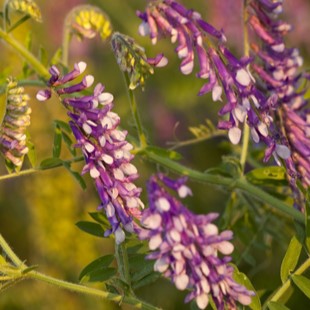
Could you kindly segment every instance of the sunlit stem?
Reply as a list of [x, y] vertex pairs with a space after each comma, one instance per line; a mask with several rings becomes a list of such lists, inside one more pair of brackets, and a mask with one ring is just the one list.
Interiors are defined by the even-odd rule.
[[0, 38], [13, 48], [16, 52], [22, 56], [29, 65], [31, 65], [34, 70], [43, 78], [48, 79], [50, 75], [48, 71], [38, 59], [29, 51], [28, 51], [26, 47], [21, 44], [10, 35], [1, 29], [0, 30]]
[[269, 205], [272, 209], [280, 211], [289, 216], [293, 218], [300, 223], [304, 224], [304, 215], [300, 212], [289, 206], [282, 201], [274, 197], [268, 193], [261, 189], [251, 184], [247, 181], [245, 177], [242, 177], [238, 179], [234, 179], [217, 175], [206, 173], [191, 169], [167, 158], [158, 155], [146, 149], [147, 150], [142, 151], [149, 159], [163, 166], [184, 176], [187, 176], [193, 180], [205, 183], [216, 185], [220, 185], [230, 189], [231, 190], [240, 190], [246, 194], [260, 201]]
[[[291, 275], [289, 277], [283, 284], [275, 293], [271, 298], [267, 300], [263, 306], [263, 309], [267, 309], [267, 306], [268, 302], [276, 302], [280, 300], [283, 296], [285, 296], [292, 285]], [[309, 258], [292, 274], [295, 275], [299, 275], [303, 274], [306, 270], [310, 268], [310, 258]]]
[[68, 65], [68, 60], [69, 54], [70, 42], [72, 38], [71, 29], [70, 25], [68, 21], [70, 17], [71, 16], [68, 16], [64, 24], [63, 38], [62, 45], [62, 63], [66, 68]]
[[[243, 41], [244, 47], [244, 56], [248, 57], [250, 52], [249, 40], [249, 36], [247, 24], [248, 18], [248, 12], [247, 8], [248, 4], [248, 0], [244, 0], [243, 3], [243, 25], [244, 43]], [[245, 120], [244, 124], [243, 133], [242, 147], [241, 151], [240, 162], [242, 170], [244, 170], [245, 165], [247, 157], [248, 149], [250, 134], [250, 129]]]
[[61, 167], [65, 164], [69, 164], [82, 161], [84, 160], [84, 157], [82, 156], [78, 156], [80, 157], [71, 158], [73, 159], [58, 162], [50, 166], [46, 167], [39, 167], [27, 169], [17, 172], [4, 175], [0, 176], [0, 181], [2, 181], [18, 177], [22, 176], [29, 175], [36, 173], [40, 171], [52, 169], [59, 167]]
[[8, 244], [1, 234], [0, 235], [0, 246], [4, 252], [15, 265], [16, 266], [22, 266], [23, 264], [23, 263], [17, 256]]
[[[0, 246], [7, 256], [13, 263], [13, 264], [20, 269], [14, 269], [10, 268], [11, 273], [15, 281], [18, 280], [18, 276], [20, 280], [25, 279], [32, 279], [39, 280], [58, 287], [61, 288], [67, 289], [73, 292], [94, 296], [116, 302], [121, 303], [125, 303], [133, 306], [139, 309], [150, 310], [158, 310], [160, 309], [149, 304], [144, 302], [133, 296], [124, 296], [93, 288], [78, 284], [72, 283], [51, 277], [36, 271], [37, 270], [30, 270], [17, 256], [2, 236], [0, 233]], [[13, 278], [9, 276], [5, 276], [5, 280], [13, 280]]]
[[147, 140], [143, 130], [142, 124], [139, 113], [138, 108], [133, 91], [134, 90], [131, 90], [129, 86], [130, 84], [130, 80], [128, 75], [125, 71], [124, 75], [127, 87], [127, 89], [129, 97], [130, 106], [131, 110], [135, 123], [139, 138], [140, 143], [140, 147], [143, 148], [147, 146]]
[[123, 241], [123, 243], [115, 245], [115, 256], [117, 261], [118, 269], [118, 270], [120, 274], [120, 278], [128, 285], [128, 290], [130, 291], [126, 292], [132, 295], [134, 294], [131, 288], [131, 280], [129, 264], [128, 255], [125, 243]]

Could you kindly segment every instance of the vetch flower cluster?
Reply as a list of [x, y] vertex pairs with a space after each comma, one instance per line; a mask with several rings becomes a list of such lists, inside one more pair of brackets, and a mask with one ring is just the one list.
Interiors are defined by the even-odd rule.
[[190, 293], [186, 296], [185, 303], [194, 299], [200, 309], [205, 309], [209, 302], [210, 295], [218, 309], [236, 309], [236, 300], [244, 305], [250, 304], [253, 293], [233, 280], [233, 267], [227, 264], [232, 260], [228, 255], [232, 253], [234, 246], [228, 241], [232, 239], [232, 232], [227, 230], [219, 233], [217, 226], [212, 223], [219, 215], [215, 213], [204, 215], [196, 215], [191, 212], [177, 199], [170, 194], [164, 186], [178, 193], [179, 197], [183, 198], [192, 194], [190, 188], [185, 185], [186, 177], [174, 181], [161, 173], [150, 178], [147, 185], [149, 204], [149, 208], [144, 210], [141, 222], [144, 227], [139, 233], [140, 240], [149, 240], [149, 247], [153, 252], [147, 258], [156, 260], [154, 270], [163, 274], [166, 278], [170, 278], [179, 290], [190, 289]]
[[[57, 67], [53, 65], [50, 69], [51, 77], [48, 84], [60, 97], [64, 106], [69, 110], [68, 114], [71, 119], [69, 123], [77, 142], [76, 146], [82, 149], [86, 163], [83, 169], [82, 174], [89, 172], [91, 177], [94, 179], [101, 201], [99, 208], [104, 210], [108, 219], [112, 225], [111, 229], [105, 232], [106, 236], [114, 232], [117, 243], [121, 243], [125, 238], [124, 228], [127, 232], [132, 232], [139, 227], [133, 220], [135, 218], [139, 219], [143, 204], [139, 197], [141, 190], [132, 182], [139, 176], [136, 168], [131, 162], [134, 156], [130, 152], [134, 147], [126, 141], [127, 132], [117, 128], [120, 122], [120, 118], [116, 113], [112, 111], [113, 103], [113, 95], [104, 91], [104, 86], [99, 83], [94, 89], [93, 94], [85, 96], [77, 94], [91, 86], [94, 81], [94, 77], [90, 75], [86, 75], [79, 84], [68, 85], [67, 83], [75, 79], [83, 73], [86, 68], [86, 63], [80, 62], [74, 65], [74, 70], [63, 76], [61, 76]], [[51, 96], [51, 89], [38, 91], [37, 100], [43, 101], [47, 99]], [[76, 97], [71, 95], [76, 93]]]
[[0, 128], [0, 149], [7, 163], [12, 170], [19, 170], [22, 166], [24, 157], [28, 152], [26, 131], [28, 126], [30, 125], [30, 119], [31, 109], [29, 106], [29, 101], [30, 99], [28, 95], [24, 93], [24, 88], [17, 86], [17, 80], [9, 79], [7, 85], [6, 112]]
[[41, 22], [42, 20], [41, 12], [38, 6], [35, 1], [31, 0], [11, 0], [7, 2], [7, 4], [9, 9], [12, 10], [28, 15], [32, 18], [38, 22]]
[[288, 48], [285, 43], [284, 36], [293, 28], [289, 24], [279, 19], [279, 15], [282, 11], [282, 1], [255, 0], [251, 2], [252, 13], [249, 22], [256, 34], [262, 42], [261, 47], [253, 43], [252, 46], [253, 50], [262, 63], [260, 64], [253, 64], [253, 68], [264, 83], [270, 95], [279, 97], [274, 106], [275, 113], [281, 121], [278, 125], [283, 128], [284, 134], [283, 141], [287, 143], [292, 151], [292, 156], [287, 158], [286, 163], [293, 187], [296, 178], [299, 177], [306, 188], [310, 185], [310, 144], [309, 140], [310, 134], [310, 126], [308, 113], [305, 107], [308, 103], [304, 98], [305, 89], [304, 76], [299, 70], [303, 63], [303, 60], [299, 54], [298, 48]]
[[81, 5], [74, 8], [68, 15], [66, 19], [66, 27], [70, 28], [73, 34], [75, 34], [81, 39], [86, 38], [90, 39], [94, 38], [98, 33], [103, 40], [104, 40], [110, 37], [112, 33], [112, 25], [110, 20], [108, 16], [101, 10], [98, 7], [90, 5]]
[[[245, 122], [250, 126], [252, 139], [257, 143], [262, 140], [267, 146], [274, 145], [272, 153], [286, 159], [289, 153], [287, 147], [276, 142], [276, 135], [270, 132], [270, 124], [274, 121], [268, 113], [276, 97], [267, 98], [255, 85], [255, 81], [248, 68], [251, 58], [245, 57], [238, 59], [224, 46], [226, 39], [222, 31], [217, 30], [203, 19], [199, 13], [188, 9], [174, 0], [163, 0], [161, 1], [151, 1], [145, 11], [136, 13], [143, 21], [139, 28], [140, 35], [149, 35], [154, 45], [161, 34], [170, 36], [173, 43], [177, 42], [176, 52], [182, 60], [180, 69], [183, 74], [191, 74], [194, 68], [194, 61], [197, 54], [199, 65], [199, 70], [197, 77], [208, 80], [200, 90], [199, 96], [212, 91], [212, 101], [221, 101], [224, 93], [226, 104], [219, 110], [219, 115], [223, 117], [227, 115], [226, 119], [219, 120], [218, 127], [228, 131], [229, 140], [234, 144], [238, 144], [242, 135], [241, 125]], [[265, 157], [266, 161], [270, 158], [271, 154], [267, 152]], [[215, 40], [217, 47], [211, 43], [211, 39]]]
[[153, 58], [148, 58], [145, 53], [144, 49], [135, 42], [134, 39], [126, 35], [116, 32], [114, 32], [112, 36], [111, 42], [114, 53], [118, 64], [123, 72], [127, 72], [129, 76], [130, 82], [129, 89], [135, 89], [139, 84], [142, 88], [145, 84], [145, 80], [149, 75], [154, 73], [153, 67], [163, 67], [168, 63], [167, 58], [160, 54]]

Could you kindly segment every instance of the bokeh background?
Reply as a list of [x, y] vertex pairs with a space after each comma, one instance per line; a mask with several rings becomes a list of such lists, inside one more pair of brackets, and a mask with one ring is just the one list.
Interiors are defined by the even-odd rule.
[[[96, 210], [99, 200], [91, 181], [85, 177], [88, 186], [85, 192], [63, 168], [59, 168], [1, 182], [0, 190], [0, 231], [22, 260], [26, 261], [28, 265], [38, 265], [41, 272], [70, 281], [77, 282], [79, 273], [85, 265], [100, 256], [113, 252], [113, 241], [101, 238], [95, 238], [80, 231], [74, 224], [80, 220], [90, 220], [88, 213]], [[216, 124], [219, 103], [212, 103], [209, 96], [196, 97], [202, 83], [194, 75], [188, 76], [181, 75], [178, 68], [179, 64], [169, 40], [163, 40], [151, 47], [149, 39], [140, 37], [137, 30], [140, 23], [134, 12], [138, 9], [143, 10], [146, 0], [102, 0], [84, 1], [80, 0], [50, 1], [37, 0], [43, 14], [43, 24], [29, 21], [13, 33], [22, 43], [31, 31], [33, 44], [32, 51], [37, 54], [40, 47], [44, 47], [50, 59], [61, 45], [63, 23], [66, 15], [75, 6], [81, 4], [96, 4], [109, 15], [115, 30], [128, 34], [144, 46], [149, 57], [163, 51], [169, 59], [169, 65], [156, 71], [148, 80], [144, 92], [138, 89], [136, 95], [145, 129], [152, 144], [167, 148], [171, 142], [193, 138], [187, 127], [202, 125], [207, 117]], [[10, 310], [39, 309], [45, 310], [120, 309], [117, 305], [94, 298], [78, 295], [37, 282], [28, 281], [20, 283], [0, 294], [0, 309]], [[134, 134], [124, 82], [109, 44], [98, 39], [81, 41], [74, 39], [71, 44], [69, 65], [81, 60], [88, 62], [87, 72], [95, 76], [95, 80], [102, 82], [115, 98], [115, 111], [121, 116], [123, 128]], [[216, 27], [224, 29], [231, 47], [238, 56], [242, 55], [241, 0], [229, 0], [197, 1], [182, 0], [183, 3], [198, 10]], [[30, 131], [37, 153], [37, 162], [52, 155], [53, 119], [67, 120], [65, 111], [57, 101], [42, 103], [35, 101], [36, 88], [27, 88], [31, 96], [32, 120]], [[291, 234], [290, 229], [279, 231], [279, 240], [265, 238], [268, 250], [253, 249], [253, 254], [258, 262], [264, 260], [264, 255], [272, 255], [272, 259], [250, 276], [257, 289], [264, 286], [266, 278], [261, 276], [268, 274], [270, 287], [280, 283], [279, 267]], [[177, 150], [183, 155], [182, 163], [202, 171], [220, 164], [221, 156], [232, 152], [225, 137], [220, 137]], [[310, 0], [287, 0], [285, 18], [294, 25], [295, 30], [287, 39], [291, 46], [299, 46], [307, 64], [310, 50]], [[222, 212], [230, 193], [214, 187], [190, 182], [195, 196], [187, 201], [191, 209], [198, 213]], [[189, 305], [183, 305], [184, 294], [177, 292], [168, 281], [161, 280], [138, 291], [143, 298], [165, 309], [190, 309]], [[20, 76], [23, 62], [11, 49], [0, 42], [0, 76]], [[135, 163], [141, 174], [138, 185], [145, 189], [146, 178], [158, 168], [154, 165], [137, 157]], [[291, 309], [306, 309], [310, 307], [299, 293], [295, 292], [291, 303], [296, 306]], [[239, 258], [239, 268], [245, 272], [251, 269], [251, 263]], [[1, 174], [6, 174], [2, 161], [0, 167]], [[75, 170], [80, 171], [82, 166], [76, 163]], [[245, 236], [247, 226], [242, 223]], [[241, 244], [238, 253], [245, 250]], [[122, 305], [121, 309], [132, 309]], [[270, 229], [267, 222], [265, 229]]]

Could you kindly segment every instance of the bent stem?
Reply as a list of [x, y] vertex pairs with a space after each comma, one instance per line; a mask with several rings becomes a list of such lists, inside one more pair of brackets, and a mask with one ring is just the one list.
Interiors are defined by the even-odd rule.
[[43, 78], [48, 79], [50, 75], [48, 71], [37, 58], [22, 45], [10, 35], [2, 30], [1, 28], [0, 31], [0, 38], [4, 41], [9, 45], [27, 61], [39, 75]]
[[[45, 282], [52, 285], [69, 290], [73, 292], [94, 296], [112, 301], [119, 303], [123, 302], [127, 304], [132, 305], [138, 309], [149, 310], [160, 310], [158, 308], [138, 299], [133, 296], [124, 296], [93, 288], [82, 285], [69, 282], [54, 278], [50, 276], [41, 273], [26, 266], [17, 256], [0, 233], [0, 246], [8, 257], [18, 269], [10, 269], [14, 275], [14, 281], [22, 280], [27, 279], [33, 279]], [[2, 277], [1, 280], [12, 280], [12, 277], [8, 276]]]
[[[264, 304], [262, 308], [263, 309], [267, 309], [268, 303], [271, 302], [276, 302], [280, 300], [288, 291], [292, 285], [292, 283], [291, 276], [283, 283], [283, 284], [275, 293], [275, 294], [270, 297]], [[300, 275], [304, 272], [309, 268], [310, 268], [310, 258], [308, 258], [292, 275]]]
[[280, 211], [291, 217], [300, 223], [304, 224], [304, 215], [300, 212], [291, 207], [259, 188], [249, 183], [244, 177], [237, 179], [202, 172], [191, 169], [167, 158], [158, 155], [146, 149], [147, 150], [142, 151], [149, 159], [173, 171], [197, 181], [215, 185], [220, 185], [228, 188], [231, 190], [238, 189], [262, 202], [268, 204], [272, 208], [276, 210]]
[[147, 140], [143, 130], [143, 128], [139, 113], [138, 108], [133, 91], [129, 88], [130, 82], [130, 80], [128, 75], [125, 71], [124, 76], [125, 80], [129, 97], [130, 106], [131, 110], [135, 123], [139, 138], [140, 143], [140, 147], [143, 148], [147, 146]]

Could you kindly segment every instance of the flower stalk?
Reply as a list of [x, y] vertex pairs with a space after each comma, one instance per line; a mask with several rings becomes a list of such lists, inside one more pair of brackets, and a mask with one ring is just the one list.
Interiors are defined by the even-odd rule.
[[1, 29], [0, 30], [0, 38], [10, 46], [16, 51], [28, 62], [41, 78], [48, 79], [49, 77], [49, 72], [37, 58], [21, 44], [15, 39], [10, 35]]

